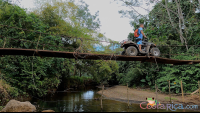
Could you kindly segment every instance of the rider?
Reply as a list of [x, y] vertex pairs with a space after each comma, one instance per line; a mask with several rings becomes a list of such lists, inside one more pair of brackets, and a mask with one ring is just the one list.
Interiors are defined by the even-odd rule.
[[146, 38], [147, 38], [143, 31], [144, 25], [145, 24], [140, 24], [140, 26], [138, 30], [138, 31], [140, 35], [139, 36], [136, 40], [140, 40], [136, 43], [139, 45], [139, 50], [141, 53], [145, 53], [142, 49], [141, 51], [141, 47], [143, 36]]

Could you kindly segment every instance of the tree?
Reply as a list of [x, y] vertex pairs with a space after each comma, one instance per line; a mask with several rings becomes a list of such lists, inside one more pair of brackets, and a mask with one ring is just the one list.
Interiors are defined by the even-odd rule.
[[[88, 51], [96, 54], [94, 44], [104, 45], [98, 41], [93, 41], [97, 39], [103, 40], [104, 39], [109, 40], [100, 33], [96, 32], [94, 28], [97, 28], [96, 24], [89, 27], [90, 23], [97, 23], [95, 19], [97, 15], [91, 15], [88, 10], [87, 13], [79, 16], [86, 20], [90, 20], [90, 22], [87, 22], [82, 25], [77, 18], [76, 18], [79, 6], [70, 1], [68, 2], [62, 2], [54, 1], [52, 5], [48, 3], [40, 4], [45, 7], [40, 7], [36, 10], [28, 13], [23, 9], [16, 5], [13, 5], [7, 2], [0, 2], [0, 24], [5, 26], [1, 26], [0, 35], [4, 37], [0, 39], [0, 46], [3, 47], [8, 48], [41, 49], [59, 51], [63, 51], [74, 52], [74, 48], [76, 49], [75, 52], [88, 52]], [[65, 80], [73, 75], [83, 77], [90, 77], [98, 82], [105, 81], [111, 78], [113, 73], [117, 73], [118, 67], [117, 62], [105, 61], [100, 61], [80, 60], [57, 58], [46, 58], [34, 57], [34, 54], [33, 57], [17, 56], [6, 56], [1, 58], [1, 62], [0, 67], [3, 75], [3, 79], [7, 81], [10, 85], [14, 87], [21, 93], [27, 92], [32, 95], [41, 97], [46, 95], [49, 90], [56, 88], [61, 84], [62, 80]], [[87, 17], [85, 16], [90, 15]]]
[[[140, 7], [144, 9], [141, 4], [142, 2], [130, 0], [119, 0], [124, 5], [130, 8], [130, 10], [120, 11], [123, 16], [129, 17], [134, 20], [129, 24], [133, 27], [134, 31], [138, 26], [141, 21], [144, 20], [145, 26], [144, 32], [150, 39], [152, 41], [157, 45], [186, 45], [186, 49], [182, 47], [159, 47], [162, 54], [181, 54], [172, 56], [166, 55], [161, 56], [174, 59], [189, 60], [197, 60], [198, 56], [196, 56], [200, 49], [195, 47], [187, 47], [187, 45], [199, 45], [199, 38], [200, 34], [198, 33], [200, 24], [199, 21], [200, 14], [198, 11], [200, 5], [197, 0], [196, 1], [184, 0], [185, 1], [179, 0], [174, 0], [170, 1], [166, 0], [154, 0], [154, 2], [146, 1], [151, 4], [155, 4], [152, 10], [146, 9], [148, 13], [147, 15], [143, 15], [139, 12], [135, 10], [136, 7]], [[158, 64], [158, 68], [155, 64], [146, 63], [142, 64], [140, 63], [136, 63], [132, 64], [128, 62], [124, 63], [119, 63], [119, 67], [120, 73], [118, 77], [120, 83], [124, 84], [128, 81], [131, 85], [129, 86], [143, 86], [147, 85], [152, 87], [150, 88], [154, 88], [155, 82], [161, 90], [165, 92], [168, 91], [168, 84], [167, 79], [175, 83], [170, 84], [172, 87], [171, 91], [175, 93], [180, 93], [180, 83], [179, 85], [180, 80], [183, 80], [186, 87], [186, 92], [190, 92], [194, 91], [198, 88], [197, 85], [191, 83], [192, 80], [196, 84], [197, 82], [200, 76], [197, 72], [199, 65], [187, 66], [178, 66], [164, 65]], [[132, 38], [133, 33], [129, 33], [128, 38]], [[193, 55], [183, 55], [185, 54], [195, 54]], [[159, 71], [156, 69], [159, 68]]]
[[[189, 44], [191, 40], [192, 35], [194, 32], [194, 26], [198, 26], [197, 24], [198, 20], [196, 19], [199, 17], [195, 16], [199, 13], [196, 13], [196, 9], [199, 8], [199, 5], [197, 1], [192, 1], [188, 0], [184, 1], [175, 0], [171, 2], [167, 1], [169, 0], [165, 0], [159, 1], [157, 0], [153, 2], [150, 1], [147, 3], [152, 4], [156, 3], [153, 9], [154, 10], [149, 11], [141, 6], [142, 3], [138, 1], [126, 0], [120, 0], [125, 6], [130, 7], [131, 10], [132, 8], [132, 11], [121, 11], [122, 14], [129, 14], [132, 19], [134, 19], [135, 23], [141, 18], [143, 18], [147, 23], [148, 21], [148, 26], [149, 26], [153, 27], [149, 24], [155, 25], [153, 26], [159, 28], [159, 27], [164, 25], [168, 26], [166, 30], [168, 29], [169, 32], [169, 30], [173, 31], [176, 30], [176, 34], [179, 34], [180, 39], [179, 37], [181, 43], [186, 45], [187, 51], [188, 49], [187, 44]], [[148, 11], [149, 12], [147, 16], [141, 14], [134, 9], [136, 7], [140, 7]], [[133, 14], [139, 16], [132, 16]], [[177, 41], [179, 40], [177, 39], [176, 39]]]

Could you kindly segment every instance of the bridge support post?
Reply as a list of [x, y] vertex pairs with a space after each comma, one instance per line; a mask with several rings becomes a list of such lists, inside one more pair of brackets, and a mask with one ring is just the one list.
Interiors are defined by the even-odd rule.
[[157, 89], [157, 84], [155, 82], [155, 87], [156, 99], [158, 101], [157, 94], [158, 90], [157, 92], [158, 87]]
[[101, 102], [101, 110], [103, 110], [102, 99], [104, 89], [104, 85], [103, 84], [102, 89]]
[[129, 102], [128, 89], [128, 82], [127, 84], [127, 96], [128, 106], [128, 110], [129, 108]]
[[199, 93], [199, 101], [200, 99], [200, 82], [198, 81]]
[[170, 102], [171, 104], [171, 97], [170, 86], [170, 79], [169, 82], [169, 92]]
[[184, 97], [183, 90], [182, 79], [181, 81], [181, 86], [182, 96], [182, 100], [184, 103]]
[[[157, 90], [158, 88], [156, 82], [157, 84], [157, 79], [155, 83], [156, 93], [156, 99], [154, 99], [158, 101], [157, 93], [158, 91]], [[158, 109], [156, 107], [156, 109], [158, 113]]]

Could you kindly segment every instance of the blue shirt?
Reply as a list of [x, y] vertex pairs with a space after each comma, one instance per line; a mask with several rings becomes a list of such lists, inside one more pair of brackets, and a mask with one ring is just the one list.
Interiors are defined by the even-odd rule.
[[143, 31], [143, 28], [141, 26], [138, 30], [139, 34], [140, 34], [138, 38], [142, 39], [143, 37], [143, 36], [141, 32], [142, 29]]

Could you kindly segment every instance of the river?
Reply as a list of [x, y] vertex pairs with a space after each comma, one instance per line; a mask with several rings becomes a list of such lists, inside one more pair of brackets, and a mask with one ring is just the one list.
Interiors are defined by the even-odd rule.
[[[140, 104], [131, 104], [128, 110], [127, 103], [113, 100], [105, 99], [103, 99], [103, 110], [101, 110], [101, 104], [100, 106], [101, 101], [100, 100], [96, 100], [93, 98], [100, 98], [101, 96], [95, 92], [101, 90], [96, 87], [88, 87], [86, 88], [77, 90], [79, 91], [77, 92], [57, 92], [53, 95], [50, 95], [46, 97], [43, 99], [39, 99], [33, 98], [31, 101], [32, 104], [37, 105], [37, 109], [40, 111], [45, 110], [53, 110], [57, 112], [102, 112], [147, 112], [171, 112], [170, 110], [150, 109], [142, 109], [140, 108]], [[187, 112], [190, 110], [175, 110], [178, 112]]]

